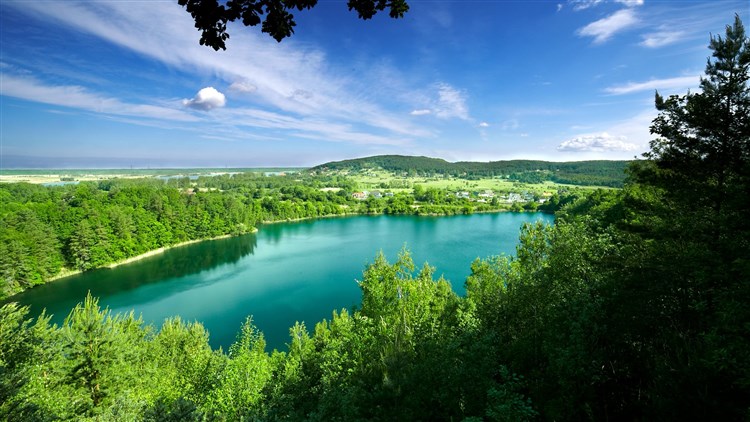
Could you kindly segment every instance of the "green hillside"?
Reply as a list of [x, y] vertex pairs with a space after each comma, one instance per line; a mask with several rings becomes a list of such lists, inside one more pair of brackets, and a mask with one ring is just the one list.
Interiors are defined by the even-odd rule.
[[405, 172], [416, 175], [446, 174], [452, 176], [469, 178], [490, 177], [506, 177], [512, 180], [529, 183], [536, 183], [547, 181], [577, 185], [622, 187], [626, 177], [625, 171], [630, 161], [604, 161], [553, 162], [533, 160], [512, 160], [485, 162], [449, 162], [442, 159], [418, 156], [382, 155], [327, 163], [312, 168], [308, 171], [318, 172], [337, 171], [358, 171], [378, 168], [397, 173]]

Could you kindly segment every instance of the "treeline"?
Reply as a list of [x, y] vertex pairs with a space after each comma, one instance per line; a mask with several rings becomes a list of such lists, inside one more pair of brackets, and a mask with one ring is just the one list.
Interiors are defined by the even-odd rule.
[[94, 183], [82, 183], [78, 185], [52, 188], [27, 184], [13, 184], [0, 186], [0, 268], [2, 283], [0, 297], [7, 296], [48, 280], [65, 268], [84, 271], [102, 266], [155, 249], [190, 240], [243, 233], [253, 228], [258, 218], [258, 210], [242, 196], [205, 192], [188, 195], [157, 180], [140, 180]]
[[[156, 249], [187, 241], [250, 232], [261, 222], [342, 214], [348, 198], [338, 195], [283, 178], [250, 174], [246, 176], [208, 178], [193, 188], [188, 178], [165, 181], [157, 179], [111, 180], [56, 187], [47, 187], [22, 183], [0, 185], [0, 299], [52, 279], [64, 269], [83, 271], [103, 266]], [[234, 184], [225, 191], [212, 188], [213, 184]]]
[[61, 327], [50, 326], [48, 317], [26, 320], [27, 310], [10, 303], [0, 309], [0, 418], [7, 420], [138, 420], [146, 421], [267, 420], [461, 420], [466, 421], [587, 420], [746, 420], [750, 412], [750, 258], [750, 225], [746, 217], [750, 211], [750, 88], [750, 43], [738, 17], [723, 38], [712, 38], [713, 60], [709, 60], [700, 93], [656, 99], [659, 114], [652, 127], [657, 137], [646, 161], [634, 163], [629, 170], [632, 183], [617, 191], [598, 191], [568, 204], [559, 214], [554, 226], [530, 225], [523, 227], [515, 258], [493, 257], [475, 262], [466, 281], [466, 295], [458, 298], [444, 279], [435, 280], [429, 265], [417, 270], [406, 251], [392, 265], [380, 255], [365, 270], [360, 283], [363, 296], [360, 310], [334, 312], [330, 321], [320, 321], [311, 332], [300, 323], [290, 329], [289, 351], [267, 353], [262, 336], [248, 319], [228, 352], [210, 350], [203, 326], [171, 318], [157, 331], [129, 315], [111, 316], [90, 298], [73, 310]]
[[[705, 249], [706, 235], [718, 227], [705, 223], [685, 202], [677, 210], [661, 201], [656, 184], [629, 185], [624, 191], [599, 191], [571, 203], [560, 212], [555, 226], [528, 225], [523, 228], [515, 258], [493, 257], [476, 261], [466, 282], [466, 297], [458, 297], [445, 279], [435, 280], [428, 264], [417, 270], [407, 251], [391, 264], [379, 254], [361, 276], [362, 302], [360, 309], [338, 311], [309, 330], [303, 323], [291, 327], [287, 351], [266, 351], [263, 336], [247, 319], [230, 350], [210, 350], [207, 333], [201, 325], [170, 318], [158, 330], [129, 315], [111, 315], [90, 298], [73, 310], [61, 327], [50, 326], [48, 316], [27, 321], [26, 310], [9, 304], [0, 309], [0, 417], [9, 420], [140, 420], [144, 421], [273, 420], [511, 420], [742, 420], [750, 409], [750, 344], [743, 327], [750, 322], [746, 301], [750, 296], [746, 260], [748, 228]], [[662, 224], [667, 218], [679, 227]], [[641, 175], [654, 169], [635, 169]]]
[[530, 160], [517, 160], [486, 162], [459, 162], [451, 163], [441, 159], [425, 157], [390, 155], [370, 157], [326, 163], [312, 168], [308, 171], [317, 172], [348, 170], [357, 171], [380, 168], [391, 172], [425, 176], [440, 174], [466, 178], [493, 177], [507, 177], [511, 180], [527, 183], [539, 183], [547, 181], [576, 185], [622, 187], [625, 180], [625, 170], [629, 161], [605, 161], [553, 162]]
[[[356, 187], [352, 181], [343, 177], [298, 175], [272, 176], [249, 172], [230, 175], [206, 176], [193, 180], [188, 178], [156, 179], [119, 179], [52, 187], [21, 183], [0, 185], [0, 300], [73, 270], [84, 271], [104, 266], [160, 248], [192, 240], [247, 233], [262, 223], [347, 214], [455, 215], [506, 209], [516, 211], [536, 211], [537, 203], [507, 205], [496, 202], [480, 203], [458, 198], [451, 192], [439, 189], [417, 189], [413, 194], [399, 193], [390, 197], [371, 197], [363, 201], [353, 199]], [[560, 206], [554, 198], [540, 210], [552, 212]]]

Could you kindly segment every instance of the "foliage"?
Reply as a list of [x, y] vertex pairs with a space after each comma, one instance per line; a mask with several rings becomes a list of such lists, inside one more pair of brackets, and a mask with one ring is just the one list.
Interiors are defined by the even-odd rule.
[[[262, 23], [261, 31], [268, 34], [279, 42], [293, 34], [296, 24], [293, 14], [289, 12], [295, 9], [299, 11], [313, 8], [317, 4], [317, 0], [230, 0], [223, 4], [215, 0], [177, 0], [180, 5], [186, 7], [186, 11], [192, 15], [196, 29], [201, 31], [200, 44], [212, 47], [215, 51], [221, 49], [226, 50], [226, 41], [229, 37], [227, 30], [227, 23], [239, 20], [246, 26], [256, 26]], [[365, 20], [371, 18], [377, 13], [388, 9], [390, 18], [402, 18], [409, 8], [405, 0], [348, 0], [347, 5], [349, 10], [355, 10], [360, 18]]]
[[36, 324], [24, 319], [27, 311], [11, 303], [0, 308], [1, 366], [0, 392], [7, 398], [0, 409], [5, 415], [46, 415], [59, 419], [226, 420], [277, 419], [306, 420], [427, 420], [486, 416], [499, 420], [527, 420], [536, 415], [523, 391], [524, 380], [503, 367], [477, 371], [474, 364], [484, 359], [485, 348], [475, 346], [474, 335], [461, 330], [471, 318], [461, 307], [461, 302], [445, 279], [434, 280], [428, 264], [415, 274], [412, 259], [404, 250], [395, 264], [388, 263], [381, 253], [364, 271], [361, 283], [363, 297], [362, 310], [334, 312], [331, 320], [318, 323], [311, 335], [301, 323], [291, 328], [288, 353], [267, 354], [263, 337], [248, 318], [227, 354], [209, 349], [207, 333], [199, 323], [184, 324], [180, 319], [167, 320], [157, 333], [131, 315], [119, 316], [100, 309], [95, 298], [88, 297], [71, 312], [62, 327], [49, 327], [43, 316]]
[[565, 184], [622, 187], [624, 182], [628, 161], [592, 161], [570, 162], [552, 162], [528, 160], [517, 160], [486, 162], [461, 162], [451, 163], [441, 159], [425, 157], [390, 155], [384, 155], [327, 163], [311, 168], [310, 172], [324, 172], [349, 170], [354, 171], [379, 168], [392, 172], [419, 175], [448, 175], [470, 179], [480, 177], [507, 177], [512, 180], [524, 183], [539, 183], [547, 180]]
[[262, 174], [248, 172], [200, 178], [192, 183], [189, 178], [109, 180], [56, 187], [45, 187], [22, 183], [0, 185], [0, 298], [4, 298], [55, 278], [72, 270], [85, 271], [109, 265], [157, 249], [189, 241], [227, 235], [241, 235], [266, 222], [351, 214], [378, 214], [451, 215], [508, 209], [507, 205], [498, 202], [482, 203], [456, 197], [455, 192], [431, 187], [416, 195], [400, 192], [391, 196], [369, 197], [363, 202], [351, 197], [357, 186], [352, 180], [339, 176], [324, 175], [266, 176]]
[[[748, 41], [738, 18], [725, 37], [712, 38], [713, 61], [709, 61], [702, 93], [656, 101], [661, 113], [651, 128], [658, 136], [648, 160], [632, 164], [629, 184], [621, 191], [596, 191], [587, 196], [556, 197], [558, 217], [554, 226], [525, 225], [514, 257], [492, 257], [474, 262], [466, 282], [466, 297], [457, 297], [446, 280], [433, 278], [434, 269], [426, 264], [418, 271], [407, 250], [393, 264], [380, 253], [361, 275], [362, 309], [336, 312], [309, 331], [303, 322], [291, 327], [288, 351], [267, 354], [263, 337], [247, 318], [229, 352], [211, 350], [203, 325], [169, 318], [158, 331], [130, 315], [112, 315], [89, 296], [71, 312], [62, 327], [50, 326], [48, 317], [26, 320], [27, 309], [12, 303], [0, 307], [0, 419], [15, 420], [537, 420], [744, 420], [750, 413], [750, 310], [747, 210], [747, 169]], [[91, 217], [62, 217], [44, 201], [52, 195], [73, 209], [83, 206], [108, 216], [88, 201], [101, 195], [117, 197], [124, 187], [114, 184], [101, 191], [89, 185], [60, 191], [13, 185], [4, 189], [15, 194], [0, 196], [6, 203], [0, 217], [43, 234], [40, 224], [67, 225], [67, 229], [95, 237], [101, 220]], [[262, 215], [279, 215], [298, 199], [324, 195], [333, 201], [345, 198], [262, 178], [243, 180], [212, 179], [231, 193], [245, 192], [248, 203]], [[440, 194], [416, 186], [412, 194], [394, 195], [385, 206], [397, 211], [417, 199], [424, 207], [444, 205]], [[163, 194], [120, 197], [165, 209], [170, 192], [135, 184], [139, 192]], [[267, 202], [265, 193], [278, 199]]]

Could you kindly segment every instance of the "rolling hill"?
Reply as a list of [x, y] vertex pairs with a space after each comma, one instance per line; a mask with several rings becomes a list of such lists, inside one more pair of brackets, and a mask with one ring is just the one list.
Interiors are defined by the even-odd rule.
[[381, 169], [396, 173], [406, 173], [416, 175], [429, 175], [440, 174], [471, 179], [485, 177], [507, 177], [512, 180], [529, 183], [538, 183], [546, 180], [568, 184], [594, 186], [623, 187], [626, 177], [625, 171], [630, 161], [608, 161], [604, 160], [567, 162], [553, 162], [533, 160], [515, 160], [484, 162], [449, 162], [442, 159], [419, 156], [381, 155], [340, 161], [330, 162], [313, 167], [308, 171], [315, 172], [340, 171], [359, 171], [369, 169]]

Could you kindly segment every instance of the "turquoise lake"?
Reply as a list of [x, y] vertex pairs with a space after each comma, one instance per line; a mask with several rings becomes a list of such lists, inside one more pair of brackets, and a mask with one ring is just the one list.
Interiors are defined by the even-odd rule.
[[60, 324], [72, 308], [85, 297], [88, 291], [100, 299], [100, 305], [118, 313], [133, 310], [147, 322], [159, 327], [165, 318], [178, 315], [185, 320], [202, 322], [209, 332], [211, 347], [228, 349], [246, 316], [252, 315], [254, 322], [264, 333], [269, 349], [286, 349], [289, 328], [297, 321], [304, 321], [310, 331], [320, 319], [330, 318], [332, 310], [357, 306], [362, 298], [356, 280], [361, 279], [363, 270], [381, 250], [392, 263], [404, 245], [409, 249], [418, 269], [425, 261], [436, 268], [435, 277], [444, 276], [459, 294], [464, 294], [464, 281], [470, 273], [470, 265], [476, 258], [515, 253], [520, 228], [524, 222], [542, 221], [552, 225], [554, 216], [538, 213], [493, 213], [464, 216], [429, 217], [401, 216], [360, 216], [323, 219], [265, 225], [255, 234], [202, 242], [170, 249], [161, 254], [111, 269], [94, 270], [37, 287], [13, 298], [22, 304], [31, 306], [31, 314], [36, 315], [44, 308], [53, 315], [53, 322]]

